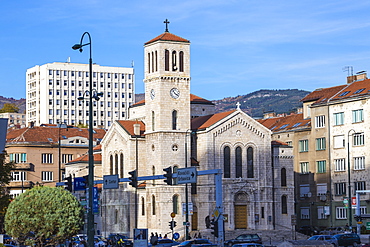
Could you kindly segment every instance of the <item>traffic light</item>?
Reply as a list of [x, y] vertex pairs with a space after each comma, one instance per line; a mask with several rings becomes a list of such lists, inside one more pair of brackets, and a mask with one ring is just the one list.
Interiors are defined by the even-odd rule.
[[173, 230], [176, 226], [176, 224], [177, 226], [176, 221], [170, 221], [169, 224], [170, 229]]
[[361, 215], [354, 215], [354, 219], [355, 218], [357, 222], [362, 222], [362, 218]]
[[213, 218], [210, 223], [211, 225], [210, 229], [211, 228], [212, 229], [211, 234], [212, 234], [216, 237], [218, 237], [218, 223], [217, 219], [216, 222]]
[[88, 188], [88, 183], [89, 185], [88, 180], [88, 175], [84, 175], [86, 176], [83, 176], [83, 181], [82, 181], [84, 185], [85, 188]]
[[132, 186], [132, 187], [137, 188], [138, 181], [137, 180], [137, 172], [138, 171], [134, 170], [130, 172], [129, 173], [130, 176], [129, 179], [130, 180], [132, 181], [128, 183]]
[[72, 177], [70, 176], [66, 178], [67, 182], [67, 186], [66, 189], [71, 192], [72, 192]]
[[172, 167], [168, 167], [162, 170], [166, 172], [166, 174], [164, 174], [164, 177], [167, 178], [163, 181], [169, 185], [172, 185], [173, 184], [172, 177]]

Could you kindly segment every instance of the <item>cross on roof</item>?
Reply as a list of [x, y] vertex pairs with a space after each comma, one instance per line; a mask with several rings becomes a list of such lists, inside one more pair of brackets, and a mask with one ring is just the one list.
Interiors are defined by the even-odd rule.
[[166, 27], [165, 32], [169, 32], [168, 29], [168, 24], [170, 23], [167, 18], [164, 22], [166, 25]]
[[242, 105], [238, 102], [236, 103], [237, 109], [240, 109], [240, 105]]

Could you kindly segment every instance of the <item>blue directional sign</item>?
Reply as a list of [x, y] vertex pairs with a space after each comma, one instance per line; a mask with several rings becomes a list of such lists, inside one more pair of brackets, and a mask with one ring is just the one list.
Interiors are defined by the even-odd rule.
[[98, 189], [97, 187], [93, 187], [93, 212], [94, 214], [98, 214], [99, 212], [98, 194]]
[[86, 186], [87, 182], [84, 177], [76, 177], [74, 180], [74, 191], [77, 191], [86, 190]]

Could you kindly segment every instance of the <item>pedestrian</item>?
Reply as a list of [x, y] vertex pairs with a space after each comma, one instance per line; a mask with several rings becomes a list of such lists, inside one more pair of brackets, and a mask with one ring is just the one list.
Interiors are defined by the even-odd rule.
[[162, 235], [160, 234], [159, 233], [159, 238], [157, 239], [162, 239]]
[[165, 234], [164, 237], [164, 239], [167, 239], [167, 234]]
[[158, 237], [155, 235], [154, 234], [152, 231], [150, 239], [150, 243], [153, 245], [157, 245], [158, 241]]

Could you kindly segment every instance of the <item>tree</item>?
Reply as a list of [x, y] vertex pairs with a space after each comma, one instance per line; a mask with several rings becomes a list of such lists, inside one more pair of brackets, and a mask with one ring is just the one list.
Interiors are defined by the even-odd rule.
[[4, 233], [4, 219], [8, 205], [9, 205], [11, 198], [7, 190], [6, 186], [11, 180], [12, 179], [11, 174], [11, 170], [13, 169], [14, 165], [13, 163], [5, 163], [5, 159], [6, 153], [4, 152], [5, 153], [0, 153], [0, 233]]
[[17, 238], [19, 242], [24, 242], [28, 245], [44, 246], [47, 240], [48, 244], [55, 245], [63, 242], [67, 239], [78, 233], [82, 226], [83, 222], [83, 209], [75, 197], [68, 191], [61, 187], [51, 187], [37, 186], [20, 195], [10, 203], [5, 218], [5, 229], [7, 233], [13, 237]]
[[19, 111], [19, 107], [18, 107], [13, 103], [6, 103], [2, 106], [4, 107], [0, 109], [0, 113], [18, 113]]

